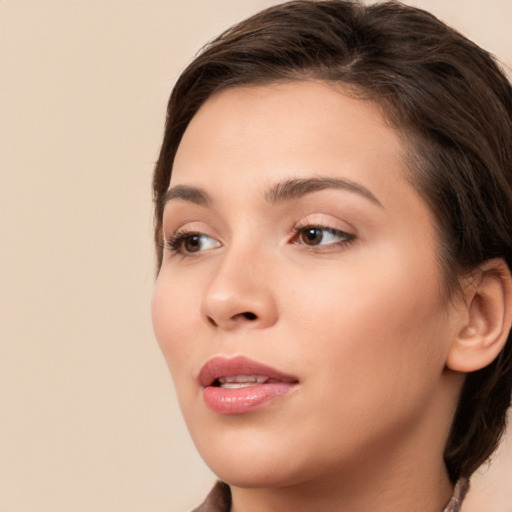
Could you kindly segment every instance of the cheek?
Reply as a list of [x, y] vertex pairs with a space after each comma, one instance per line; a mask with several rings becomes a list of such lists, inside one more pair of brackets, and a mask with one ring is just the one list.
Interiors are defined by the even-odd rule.
[[152, 303], [152, 318], [155, 335], [173, 377], [177, 382], [181, 371], [182, 373], [186, 367], [185, 362], [191, 359], [196, 345], [193, 341], [193, 317], [190, 313], [191, 307], [200, 307], [191, 287], [182, 287], [178, 279], [167, 279], [163, 270], [155, 285]]
[[388, 392], [407, 394], [415, 388], [417, 392], [433, 386], [444, 365], [448, 335], [447, 326], [443, 319], [445, 305], [438, 292], [439, 279], [435, 262], [407, 257], [398, 253], [382, 251], [380, 260], [372, 259], [371, 266], [361, 257], [357, 264], [346, 265], [350, 271], [332, 269], [328, 272], [303, 277], [302, 292], [296, 290], [290, 312], [296, 326], [296, 339], [302, 353], [307, 353], [312, 369], [311, 379], [329, 374], [330, 383], [325, 379], [325, 386], [337, 385], [354, 391], [354, 397], [360, 398], [366, 388], [376, 389], [376, 396], [382, 396], [378, 388], [387, 388]]

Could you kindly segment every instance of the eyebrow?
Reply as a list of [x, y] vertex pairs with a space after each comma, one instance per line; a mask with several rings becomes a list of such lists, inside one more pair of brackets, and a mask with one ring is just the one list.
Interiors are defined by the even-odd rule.
[[381, 203], [373, 193], [365, 187], [355, 182], [346, 179], [326, 177], [313, 177], [315, 178], [297, 179], [293, 179], [274, 185], [265, 195], [266, 199], [272, 203], [276, 203], [302, 197], [311, 193], [327, 189], [340, 189], [355, 193], [382, 207]]
[[178, 185], [168, 190], [161, 198], [159, 202], [160, 202], [162, 209], [169, 202], [175, 200], [183, 200], [204, 206], [208, 205], [212, 202], [210, 196], [203, 190], [201, 188], [183, 185]]
[[[264, 194], [267, 201], [273, 204], [299, 198], [311, 193], [327, 189], [340, 189], [355, 193], [369, 200], [378, 206], [383, 207], [381, 203], [372, 192], [365, 187], [355, 182], [345, 179], [326, 177], [313, 177], [315, 178], [297, 179], [292, 179], [281, 182], [273, 186]], [[168, 202], [176, 200], [181, 200], [191, 202], [198, 205], [207, 206], [212, 203], [212, 199], [203, 189], [193, 186], [181, 185], [177, 185], [166, 192], [161, 198], [160, 203], [163, 209]]]

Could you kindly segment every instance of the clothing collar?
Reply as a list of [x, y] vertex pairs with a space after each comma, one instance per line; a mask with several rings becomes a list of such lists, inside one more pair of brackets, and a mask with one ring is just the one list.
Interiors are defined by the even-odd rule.
[[[218, 481], [203, 503], [198, 507], [193, 510], [193, 512], [230, 512], [231, 506], [231, 494], [229, 486], [223, 482]], [[460, 512], [463, 500], [469, 488], [469, 479], [465, 478], [460, 478], [456, 484], [451, 498], [441, 512]]]

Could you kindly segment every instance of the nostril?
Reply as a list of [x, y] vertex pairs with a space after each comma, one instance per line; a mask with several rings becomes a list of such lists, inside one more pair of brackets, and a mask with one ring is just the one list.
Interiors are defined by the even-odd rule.
[[[258, 317], [255, 313], [251, 312], [242, 312], [244, 313], [239, 313], [230, 318], [231, 321], [242, 320], [254, 321], [258, 319]], [[214, 317], [207, 315], [206, 320], [212, 327], [218, 327], [225, 322], [224, 321], [218, 322]]]

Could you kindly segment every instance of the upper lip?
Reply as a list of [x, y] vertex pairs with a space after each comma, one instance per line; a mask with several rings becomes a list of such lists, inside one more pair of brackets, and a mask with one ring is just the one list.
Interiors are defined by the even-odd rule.
[[210, 359], [204, 364], [199, 373], [198, 380], [201, 386], [206, 387], [211, 385], [218, 379], [223, 377], [244, 376], [252, 376], [254, 375], [267, 377], [276, 381], [294, 383], [299, 381], [294, 375], [287, 374], [269, 366], [247, 358], [243, 356], [229, 357], [216, 356]]

